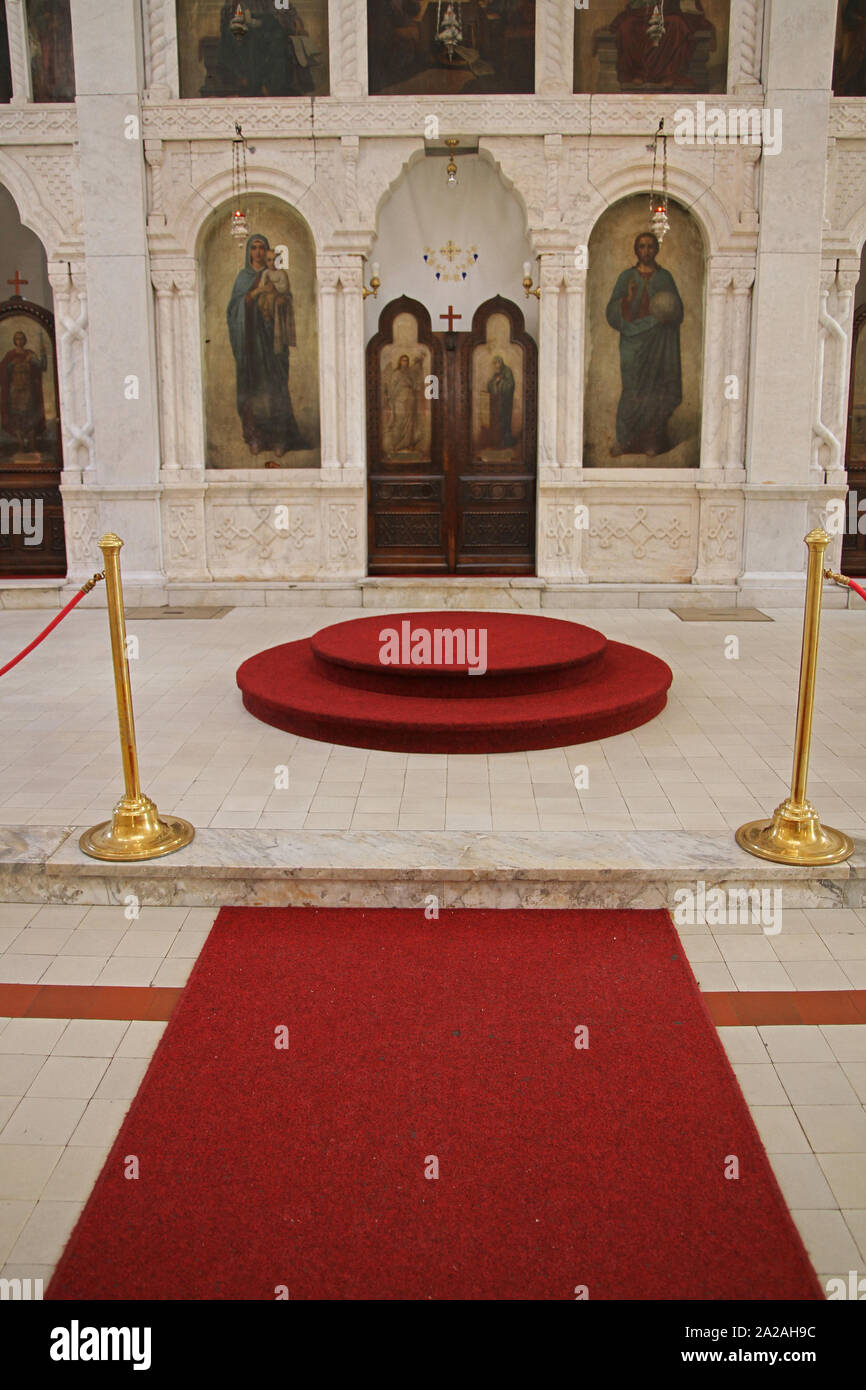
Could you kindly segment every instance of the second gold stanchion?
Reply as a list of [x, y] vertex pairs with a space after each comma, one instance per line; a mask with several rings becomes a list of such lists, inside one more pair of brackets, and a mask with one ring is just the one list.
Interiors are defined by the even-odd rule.
[[809, 550], [793, 769], [790, 795], [776, 809], [771, 819], [744, 824], [736, 832], [737, 843], [751, 854], [777, 862], [805, 866], [838, 863], [850, 857], [854, 849], [853, 840], [843, 832], [821, 824], [818, 814], [806, 798], [817, 670], [818, 643], [820, 628], [824, 553], [831, 538], [824, 530], [815, 529], [806, 536], [805, 542]]
[[191, 842], [195, 833], [192, 824], [178, 817], [161, 817], [154, 802], [142, 793], [140, 785], [130, 681], [119, 553], [124, 541], [110, 532], [99, 541], [103, 553], [110, 633], [125, 789], [114, 810], [112, 819], [93, 827], [81, 835], [79, 845], [83, 852], [98, 859], [114, 861], [146, 860], [170, 853]]

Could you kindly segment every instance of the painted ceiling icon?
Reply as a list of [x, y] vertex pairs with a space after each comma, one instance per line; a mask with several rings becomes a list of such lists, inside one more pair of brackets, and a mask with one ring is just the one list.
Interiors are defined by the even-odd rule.
[[456, 246], [450, 238], [438, 251], [428, 246], [424, 248], [423, 260], [434, 273], [436, 280], [443, 282], [459, 283], [465, 280], [479, 258], [477, 245], [464, 249]]

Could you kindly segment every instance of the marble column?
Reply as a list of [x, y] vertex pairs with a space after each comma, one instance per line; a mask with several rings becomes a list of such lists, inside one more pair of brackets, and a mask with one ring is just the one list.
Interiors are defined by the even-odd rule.
[[823, 232], [828, 121], [837, 8], [836, 0], [776, 0], [769, 6], [765, 37], [765, 105], [782, 124], [781, 148], [774, 156], [765, 152], [761, 161], [760, 228], [755, 282], [751, 371], [755, 386], [748, 403], [748, 469], [742, 602], [750, 603], [797, 602], [801, 598], [809, 499], [816, 482], [811, 470], [814, 411], [815, 349]]
[[205, 449], [203, 419], [203, 387], [198, 328], [198, 296], [197, 273], [194, 268], [174, 271], [174, 280], [177, 290], [175, 305], [175, 338], [178, 345], [178, 374], [182, 395], [182, 407], [178, 415], [178, 450], [180, 466], [186, 469], [202, 469], [205, 465]]
[[158, 496], [159, 449], [153, 303], [146, 235], [145, 165], [141, 135], [140, 80], [141, 24], [139, 0], [113, 0], [108, 8], [102, 0], [70, 0], [76, 75], [81, 192], [87, 273], [88, 310], [93, 341], [100, 344], [91, 361], [96, 487], [100, 492], [103, 522], [125, 539], [124, 570], [127, 588], [143, 597], [162, 584]]
[[163, 470], [179, 468], [176, 425], [180, 404], [177, 393], [178, 381], [175, 369], [174, 308], [175, 289], [173, 272], [152, 270], [151, 277], [156, 296], [156, 324], [159, 370], [159, 397], [162, 451], [161, 456]]
[[566, 296], [566, 357], [563, 384], [566, 400], [566, 439], [564, 465], [572, 469], [581, 469], [583, 465], [584, 352], [586, 266], [565, 270]]
[[539, 322], [538, 454], [540, 467], [554, 467], [560, 464], [558, 445], [559, 395], [559, 323], [561, 290], [563, 278], [563, 269], [558, 255], [546, 253], [540, 257], [539, 283], [541, 290]]
[[320, 391], [321, 434], [321, 459], [323, 468], [339, 467], [338, 394], [340, 385], [334, 368], [337, 358], [337, 297], [339, 277], [338, 266], [319, 264], [317, 271], [319, 291]]
[[732, 272], [729, 265], [719, 265], [711, 260], [708, 269], [707, 319], [705, 327], [705, 352], [702, 399], [702, 424], [700, 464], [702, 470], [717, 470], [723, 466], [726, 425], [724, 390], [725, 367], [724, 354], [725, 346], [729, 339], [727, 319], [728, 295]]
[[345, 387], [344, 393], [345, 413], [343, 466], [363, 469], [366, 455], [365, 442], [365, 379], [364, 324], [362, 287], [363, 283], [363, 259], [361, 255], [350, 256], [340, 270], [341, 297], [344, 311]]
[[740, 470], [745, 474], [745, 426], [749, 389], [749, 345], [752, 293], [755, 277], [754, 268], [733, 271], [732, 281], [730, 357], [726, 375], [735, 375], [737, 379], [737, 396], [726, 402], [728, 413], [728, 426], [724, 462], [726, 468]]

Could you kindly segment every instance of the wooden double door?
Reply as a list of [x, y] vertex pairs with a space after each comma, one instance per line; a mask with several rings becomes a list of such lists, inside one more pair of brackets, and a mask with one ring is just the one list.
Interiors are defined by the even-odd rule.
[[370, 575], [431, 575], [440, 574], [533, 575], [535, 539], [537, 353], [518, 306], [500, 296], [487, 301], [476, 310], [469, 332], [434, 332], [425, 306], [405, 296], [385, 306], [367, 352], [368, 486], [369, 566]]

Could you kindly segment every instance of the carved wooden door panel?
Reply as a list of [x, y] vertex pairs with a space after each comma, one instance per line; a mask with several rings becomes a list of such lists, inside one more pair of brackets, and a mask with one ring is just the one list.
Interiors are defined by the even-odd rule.
[[369, 567], [370, 574], [534, 574], [536, 446], [536, 349], [517, 306], [499, 297], [487, 301], [474, 314], [471, 332], [432, 332], [426, 308], [405, 296], [387, 305], [367, 350], [368, 486]]
[[460, 336], [462, 404], [454, 465], [457, 527], [456, 573], [528, 575], [534, 573], [535, 529], [537, 359], [536, 346], [524, 329], [523, 314], [513, 302], [497, 296], [477, 308], [470, 333]]
[[442, 345], [431, 332], [429, 313], [423, 305], [405, 296], [390, 303], [380, 316], [379, 330], [367, 347], [367, 406], [369, 570], [371, 574], [432, 574], [448, 572], [448, 540], [441, 410], [435, 409], [424, 384], [432, 377], [442, 380]]
[[859, 579], [866, 574], [866, 326], [866, 305], [862, 305], [855, 314], [850, 382], [846, 458], [849, 492], [845, 502], [846, 525], [842, 553], [842, 572]]

